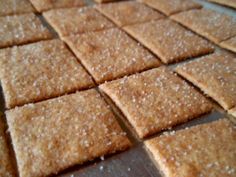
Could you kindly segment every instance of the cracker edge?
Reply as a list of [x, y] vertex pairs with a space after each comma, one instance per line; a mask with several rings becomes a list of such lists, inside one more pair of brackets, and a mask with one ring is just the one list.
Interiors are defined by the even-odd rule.
[[229, 104], [220, 99], [217, 98], [220, 96], [216, 95], [215, 94], [215, 93], [208, 90], [208, 87], [205, 86], [205, 84], [199, 81], [193, 76], [184, 71], [181, 66], [175, 68], [175, 72], [176, 72], [181, 76], [190, 82], [195, 86], [201, 90], [201, 91], [207, 95], [208, 95], [220, 105], [226, 110], [230, 109], [233, 105], [230, 106]]

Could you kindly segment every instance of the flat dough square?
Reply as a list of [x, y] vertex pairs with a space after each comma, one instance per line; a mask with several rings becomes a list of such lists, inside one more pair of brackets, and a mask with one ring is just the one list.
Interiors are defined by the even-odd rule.
[[218, 102], [223, 108], [227, 110], [231, 108], [236, 105], [236, 66], [236, 60], [235, 56], [228, 54], [225, 52], [217, 52], [217, 53], [186, 63], [177, 67], [176, 70], [180, 75], [184, 77], [198, 87], [204, 92]]
[[14, 177], [15, 175], [15, 173], [13, 169], [12, 161], [10, 157], [10, 151], [9, 151], [6, 139], [5, 128], [1, 115], [0, 117], [0, 158], [0, 176], [3, 177]]
[[143, 44], [148, 48], [154, 53], [159, 56], [162, 61], [166, 64], [184, 60], [191, 57], [194, 57], [209, 53], [214, 50], [212, 45], [206, 40], [197, 35], [171, 20], [165, 19], [160, 19], [162, 20], [148, 22], [139, 24], [131, 25], [123, 28], [131, 35]]
[[224, 48], [232, 51], [236, 53], [236, 36], [234, 37], [233, 37], [227, 40], [220, 43], [220, 46]]
[[96, 7], [97, 9], [106, 16], [119, 26], [123, 26], [130, 25], [138, 23], [146, 22], [147, 21], [160, 19], [165, 17], [158, 12], [152, 9], [141, 3], [133, 1], [124, 1], [122, 2], [113, 3], [98, 5]]
[[33, 12], [35, 12], [35, 10], [32, 6], [30, 2], [27, 0], [1, 0], [0, 3], [0, 16], [4, 16], [8, 15], [19, 14]]
[[146, 147], [151, 153], [154, 159], [166, 177], [199, 177], [203, 176], [212, 177], [236, 177], [236, 157], [236, 128], [229, 120], [225, 119], [221, 119], [213, 122], [195, 126], [188, 129], [182, 130], [175, 132], [165, 133], [165, 134], [147, 141], [145, 143]]
[[219, 12], [207, 9], [195, 9], [188, 11], [184, 12], [171, 16], [171, 18], [177, 21], [188, 28], [203, 36], [217, 44], [222, 41], [225, 40], [229, 39], [231, 37], [236, 36], [236, 20], [232, 19], [234, 18], [223, 13], [219, 13]]
[[212, 107], [211, 103], [202, 95], [192, 87], [165, 67], [162, 67], [150, 70], [117, 80], [100, 85], [99, 87], [103, 92], [109, 96], [123, 113], [134, 128], [140, 138], [143, 138], [156, 133], [180, 123], [183, 123], [193, 118], [195, 118], [210, 111]]
[[210, 2], [214, 2], [220, 4], [234, 8], [236, 8], [236, 1], [234, 0], [209, 0]]
[[35, 104], [31, 104], [16, 108], [6, 112], [9, 129], [11, 135], [19, 171], [21, 177], [37, 177], [46, 176], [57, 173], [62, 170], [74, 165], [83, 163], [98, 157], [119, 151], [124, 150], [130, 146], [131, 144], [127, 137], [125, 132], [121, 129], [115, 117], [110, 108], [105, 102], [97, 91], [93, 89], [52, 99]]
[[186, 11], [192, 9], [197, 9], [202, 7], [201, 5], [191, 0], [138, 0], [145, 3], [151, 7], [156, 9], [161, 12], [169, 16], [170, 15], [184, 11]]
[[39, 12], [40, 12], [52, 9], [59, 8], [64, 8], [77, 7], [84, 6], [85, 4], [84, 0], [53, 0], [55, 1], [49, 0], [30, 0], [31, 2], [37, 10]]
[[18, 47], [8, 48], [0, 50], [0, 77], [5, 99], [6, 107], [10, 108], [32, 102], [34, 102], [53, 97], [70, 92], [73, 92], [78, 89], [82, 89], [90, 87], [94, 85], [92, 79], [78, 62], [76, 58], [72, 54], [66, 47], [63, 42], [58, 39], [54, 39], [56, 40], [44, 41]]
[[31, 13], [27, 13], [29, 14], [24, 14], [17, 16], [10, 16], [0, 17], [0, 48], [5, 47], [10, 47], [8, 46], [23, 44], [52, 38], [52, 34], [49, 31], [42, 23], [38, 17], [35, 14]]
[[236, 116], [236, 107], [234, 108], [230, 110], [229, 109], [229, 113], [233, 115], [235, 118]]
[[102, 3], [113, 2], [118, 1], [120, 0], [94, 0], [95, 2]]
[[67, 43], [89, 72], [94, 78], [97, 83], [102, 83], [106, 81], [112, 80], [123, 76], [135, 73], [140, 71], [159, 66], [160, 64], [159, 60], [155, 57], [147, 50], [131, 38], [124, 32], [117, 28], [113, 28], [105, 30], [96, 32], [92, 32], [79, 35], [74, 35], [67, 37], [63, 38]]
[[101, 14], [98, 11], [91, 7], [86, 7], [82, 8], [77, 8], [57, 9], [51, 10], [43, 13], [43, 14], [46, 19], [62, 38], [62, 36], [67, 36], [72, 34], [83, 33], [93, 31], [101, 30], [114, 27], [114, 24], [107, 19]]

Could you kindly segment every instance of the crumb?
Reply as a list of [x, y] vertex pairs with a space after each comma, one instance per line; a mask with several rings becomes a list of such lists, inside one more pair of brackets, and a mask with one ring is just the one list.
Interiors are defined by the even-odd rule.
[[102, 166], [99, 167], [100, 171], [103, 171], [104, 167]]
[[101, 156], [100, 158], [103, 162], [104, 160], [104, 156]]

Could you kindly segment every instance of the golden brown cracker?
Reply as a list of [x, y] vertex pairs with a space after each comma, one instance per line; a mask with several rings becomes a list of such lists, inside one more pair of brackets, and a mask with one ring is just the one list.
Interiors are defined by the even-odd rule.
[[126, 136], [125, 132], [121, 129], [113, 113], [97, 91], [93, 89], [91, 90], [83, 91], [34, 104], [29, 104], [22, 107], [18, 107], [6, 112], [9, 129], [12, 139], [17, 161], [20, 177], [38, 177], [56, 174], [60, 171], [74, 165], [83, 163], [99, 157], [129, 148], [131, 144]]
[[227, 40], [221, 42], [219, 45], [223, 48], [227, 49], [236, 53], [236, 36], [234, 37], [233, 37]]
[[145, 143], [146, 147], [151, 153], [153, 157], [166, 177], [198, 177], [202, 176], [215, 177], [234, 177], [236, 174], [236, 149], [236, 132], [235, 127], [229, 120], [225, 119], [221, 119], [213, 122], [195, 126], [188, 129], [182, 130], [175, 132], [165, 133], [165, 134], [147, 141]]
[[35, 12], [35, 11], [31, 4], [28, 0], [1, 0], [0, 3], [0, 16], [4, 16], [8, 15], [19, 14], [26, 13]]
[[180, 75], [184, 77], [198, 87], [204, 92], [218, 102], [223, 108], [227, 110], [235, 106], [236, 106], [236, 74], [235, 76], [236, 70], [236, 60], [235, 56], [225, 53], [217, 52], [217, 53], [195, 60], [191, 61], [176, 68], [176, 70]]
[[7, 47], [14, 45], [25, 44], [31, 42], [36, 42], [36, 41], [48, 39], [52, 38], [52, 35], [48, 29], [44, 26], [40, 20], [36, 15], [32, 13], [27, 13], [29, 14], [24, 14], [16, 16], [17, 15], [10, 16], [0, 17], [0, 48]]
[[43, 13], [43, 15], [50, 24], [56, 31], [59, 35], [60, 36], [67, 36], [73, 34], [82, 33], [101, 30], [109, 28], [114, 27], [114, 24], [107, 19], [101, 14], [93, 8], [91, 7], [85, 7], [83, 8], [77, 8], [57, 9], [51, 10]]
[[223, 5], [234, 8], [236, 9], [236, 1], [234, 0], [210, 0], [208, 1], [213, 2]]
[[86, 68], [93, 77], [97, 83], [102, 83], [106, 81], [112, 80], [120, 77], [138, 72], [151, 68], [160, 66], [159, 60], [148, 51], [135, 41], [131, 38], [124, 32], [116, 27], [111, 29], [103, 30], [104, 31], [93, 32], [76, 35], [69, 36], [63, 38], [73, 51], [81, 62]]
[[156, 9], [161, 12], [169, 16], [170, 15], [184, 11], [186, 11], [192, 9], [198, 9], [202, 7], [202, 6], [194, 1], [190, 0], [139, 0], [145, 3], [151, 7]]
[[123, 113], [134, 128], [140, 138], [143, 138], [156, 133], [180, 123], [186, 122], [190, 119], [195, 118], [210, 111], [212, 107], [211, 103], [202, 95], [192, 87], [165, 67], [162, 67], [150, 70], [114, 81], [108, 82], [99, 86], [102, 91], [109, 96]]
[[234, 109], [233, 107], [230, 111], [229, 109], [229, 113], [235, 117], [236, 117], [236, 107]]
[[225, 40], [229, 39], [231, 37], [236, 36], [236, 21], [234, 18], [223, 13], [219, 13], [219, 12], [208, 9], [195, 9], [188, 11], [184, 12], [171, 16], [171, 18], [177, 21], [188, 28], [203, 36], [217, 44], [222, 41]]
[[77, 90], [84, 89], [93, 86], [94, 84], [90, 76], [86, 72], [76, 59], [66, 47], [63, 42], [56, 38], [55, 40], [45, 41], [17, 47], [2, 49], [0, 51], [0, 74], [1, 82], [5, 99], [6, 107], [10, 108], [32, 102], [34, 102], [53, 97]]
[[122, 2], [110, 3], [106, 4], [98, 5], [96, 7], [99, 11], [110, 19], [119, 26], [124, 26], [139, 23], [145, 22], [147, 21], [160, 19], [164, 17], [163, 15], [141, 3], [133, 1], [124, 1]]
[[15, 172], [13, 168], [12, 160], [10, 156], [10, 153], [9, 148], [7, 144], [6, 137], [6, 132], [5, 134], [6, 128], [3, 122], [2, 117], [0, 114], [0, 176], [3, 177], [15, 177]]
[[37, 10], [38, 11], [40, 12], [45, 11], [50, 9], [63, 8], [77, 7], [84, 6], [85, 4], [84, 0], [53, 0], [55, 1], [49, 0], [30, 0], [31, 2]]
[[199, 36], [184, 28], [178, 24], [171, 20], [166, 19], [137, 24], [124, 27], [125, 30], [135, 38], [143, 44], [159, 57], [165, 63], [171, 63], [184, 60], [191, 57], [194, 57], [209, 53], [214, 50], [211, 44], [207, 41]]

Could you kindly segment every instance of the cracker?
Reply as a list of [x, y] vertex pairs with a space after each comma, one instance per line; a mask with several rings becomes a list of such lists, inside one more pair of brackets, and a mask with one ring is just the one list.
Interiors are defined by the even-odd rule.
[[154, 53], [159, 56], [161, 60], [165, 63], [171, 63], [184, 60], [191, 57], [194, 57], [209, 53], [214, 50], [212, 46], [209, 42], [197, 35], [181, 26], [173, 21], [166, 19], [161, 20], [148, 22], [124, 27], [125, 30], [135, 38], [138, 40], [148, 48]]
[[97, 83], [102, 83], [105, 81], [112, 80], [120, 77], [151, 68], [160, 66], [159, 60], [155, 57], [147, 50], [141, 46], [124, 32], [116, 27], [111, 29], [105, 30], [97, 32], [92, 32], [74, 36], [74, 35], [67, 37], [63, 38], [67, 43], [89, 72], [94, 78]]
[[229, 113], [233, 115], [235, 118], [236, 116], [236, 107], [234, 108], [230, 110], [229, 109]]
[[46, 19], [57, 32], [60, 36], [65, 36], [73, 34], [82, 33], [93, 31], [101, 30], [109, 28], [114, 27], [114, 24], [107, 19], [101, 14], [93, 8], [91, 7], [86, 7], [84, 8], [77, 8], [59, 9], [51, 10], [43, 13], [43, 14]]
[[163, 15], [141, 3], [133, 1], [122, 1], [124, 2], [120, 2], [114, 3], [104, 4], [96, 6], [97, 9], [106, 16], [114, 22], [119, 26], [124, 26], [139, 23], [145, 22], [147, 21], [160, 19], [164, 17]]
[[236, 53], [236, 36], [234, 37], [233, 37], [227, 40], [220, 43], [220, 46], [224, 48], [232, 51]]
[[0, 117], [0, 176], [3, 177], [14, 177], [15, 175], [15, 171], [14, 173], [12, 162], [11, 164], [10, 152], [7, 144], [5, 131], [5, 127], [1, 115]]
[[198, 87], [204, 92], [218, 102], [223, 108], [227, 110], [231, 108], [236, 105], [236, 74], [235, 76], [236, 70], [236, 60], [235, 56], [224, 53], [219, 52], [214, 54], [186, 63], [177, 67], [176, 70], [180, 75], [184, 77]]
[[188, 28], [203, 36], [217, 44], [222, 41], [225, 40], [229, 39], [231, 37], [236, 36], [236, 20], [233, 19], [233, 17], [226, 15], [226, 14], [207, 9], [194, 9], [196, 10], [192, 10], [184, 12], [171, 16], [171, 18], [177, 21]]
[[118, 1], [120, 0], [94, 0], [95, 2], [102, 3], [113, 2]]
[[31, 13], [27, 14], [25, 14], [17, 16], [10, 16], [0, 17], [0, 48], [5, 47], [10, 47], [8, 46], [23, 44], [47, 39], [52, 38], [52, 35], [46, 27], [42, 24], [40, 20], [35, 14]]
[[50, 0], [30, 0], [31, 2], [37, 10], [39, 12], [40, 12], [52, 9], [59, 8], [64, 8], [77, 7], [84, 6], [85, 4], [84, 0], [58, 0], [54, 1]]
[[34, 104], [26, 105], [22, 107], [16, 108], [6, 112], [7, 118], [18, 165], [19, 172], [21, 177], [28, 177], [32, 176], [37, 177], [46, 176], [57, 173], [62, 170], [71, 166], [89, 161], [95, 158], [128, 148], [131, 144], [126, 135], [120, 127], [115, 117], [109, 107], [96, 90], [92, 89], [93, 90], [84, 91]]
[[151, 7], [156, 9], [161, 12], [169, 16], [170, 15], [184, 11], [186, 11], [192, 9], [197, 9], [202, 7], [201, 5], [191, 0], [139, 0], [145, 3]]
[[236, 150], [236, 131], [235, 127], [229, 120], [225, 119], [221, 119], [213, 122], [195, 126], [188, 129], [182, 130], [175, 132], [171, 132], [152, 139], [145, 142], [146, 147], [151, 153], [155, 161], [159, 165], [160, 169], [166, 177], [199, 177], [203, 176], [214, 177], [236, 177]]
[[236, 1], [234, 0], [209, 0], [210, 2], [214, 2], [220, 4], [234, 8], [236, 8]]
[[182, 123], [208, 112], [212, 109], [211, 103], [202, 95], [191, 86], [187, 84], [184, 80], [175, 75], [165, 67], [150, 70], [114, 81], [100, 85], [99, 88], [109, 96], [123, 113], [134, 128], [140, 138], [143, 138], [161, 131], [168, 128], [172, 127], [177, 124]]
[[89, 88], [87, 87], [93, 86], [93, 82], [90, 76], [86, 72], [67, 48], [60, 39], [54, 39], [56, 40], [44, 41], [23, 46], [4, 49], [0, 50], [0, 74], [1, 82], [5, 98], [6, 105], [7, 109], [27, 103], [34, 102], [53, 97], [80, 89]]
[[31, 4], [28, 0], [1, 0], [0, 3], [0, 16], [4, 16], [8, 15], [19, 14], [32, 12], [36, 12], [35, 11]]

